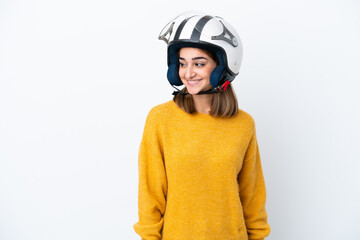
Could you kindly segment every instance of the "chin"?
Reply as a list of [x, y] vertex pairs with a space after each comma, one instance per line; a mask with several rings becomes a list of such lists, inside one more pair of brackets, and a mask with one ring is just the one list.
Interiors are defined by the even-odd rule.
[[188, 93], [192, 94], [193, 95], [194, 95], [200, 92], [205, 91], [212, 89], [212, 87], [206, 87], [208, 88], [203, 87], [198, 89], [196, 89], [186, 86]]
[[186, 87], [188, 92], [189, 93], [193, 95], [194, 95], [202, 91], [201, 89], [194, 89], [191, 87]]

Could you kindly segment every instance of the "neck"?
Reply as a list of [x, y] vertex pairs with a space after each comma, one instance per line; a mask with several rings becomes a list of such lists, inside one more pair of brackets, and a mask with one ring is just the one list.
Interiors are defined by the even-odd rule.
[[196, 110], [201, 113], [208, 114], [210, 111], [211, 107], [211, 103], [213, 96], [213, 94], [204, 94], [202, 95], [192, 95], [194, 102]]

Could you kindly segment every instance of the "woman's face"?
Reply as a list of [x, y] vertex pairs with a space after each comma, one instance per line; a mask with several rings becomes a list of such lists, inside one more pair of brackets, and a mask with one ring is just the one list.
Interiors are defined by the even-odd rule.
[[182, 82], [185, 86], [190, 94], [197, 94], [198, 92], [208, 90], [212, 88], [210, 81], [210, 75], [213, 70], [217, 65], [215, 61], [204, 51], [197, 48], [193, 48], [187, 47], [185, 48], [181, 48], [179, 52], [179, 75]]

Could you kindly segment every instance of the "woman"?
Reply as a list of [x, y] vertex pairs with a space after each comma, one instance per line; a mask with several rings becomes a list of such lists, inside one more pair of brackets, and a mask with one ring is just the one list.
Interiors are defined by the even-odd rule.
[[[269, 235], [270, 229], [265, 208], [266, 192], [255, 128], [254, 120], [249, 114], [238, 108], [237, 100], [230, 83], [239, 72], [242, 55], [242, 48], [240, 39], [235, 30], [220, 17], [199, 14], [189, 12], [177, 17], [165, 27], [159, 37], [168, 43], [168, 81], [177, 90], [173, 99], [152, 108], [147, 117], [139, 151], [139, 190], [138, 194], [139, 220], [133, 227], [143, 240], [209, 240], [216, 239], [233, 240], [262, 239]], [[180, 91], [174, 86], [186, 86]]]

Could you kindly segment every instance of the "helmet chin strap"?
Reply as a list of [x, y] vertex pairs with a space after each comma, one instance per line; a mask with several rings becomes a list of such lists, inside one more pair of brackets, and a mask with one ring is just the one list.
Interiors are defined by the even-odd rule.
[[[226, 91], [227, 86], [231, 83], [230, 82], [229, 80], [226, 80], [224, 84], [220, 87], [219, 87], [220, 85], [214, 88], [204, 91], [202, 91], [194, 95], [211, 94], [217, 93], [221, 92]], [[187, 93], [183, 92], [177, 88], [173, 85], [172, 86], [179, 91], [173, 91], [172, 95], [178, 95], [176, 94], [186, 95], [191, 93]]]

